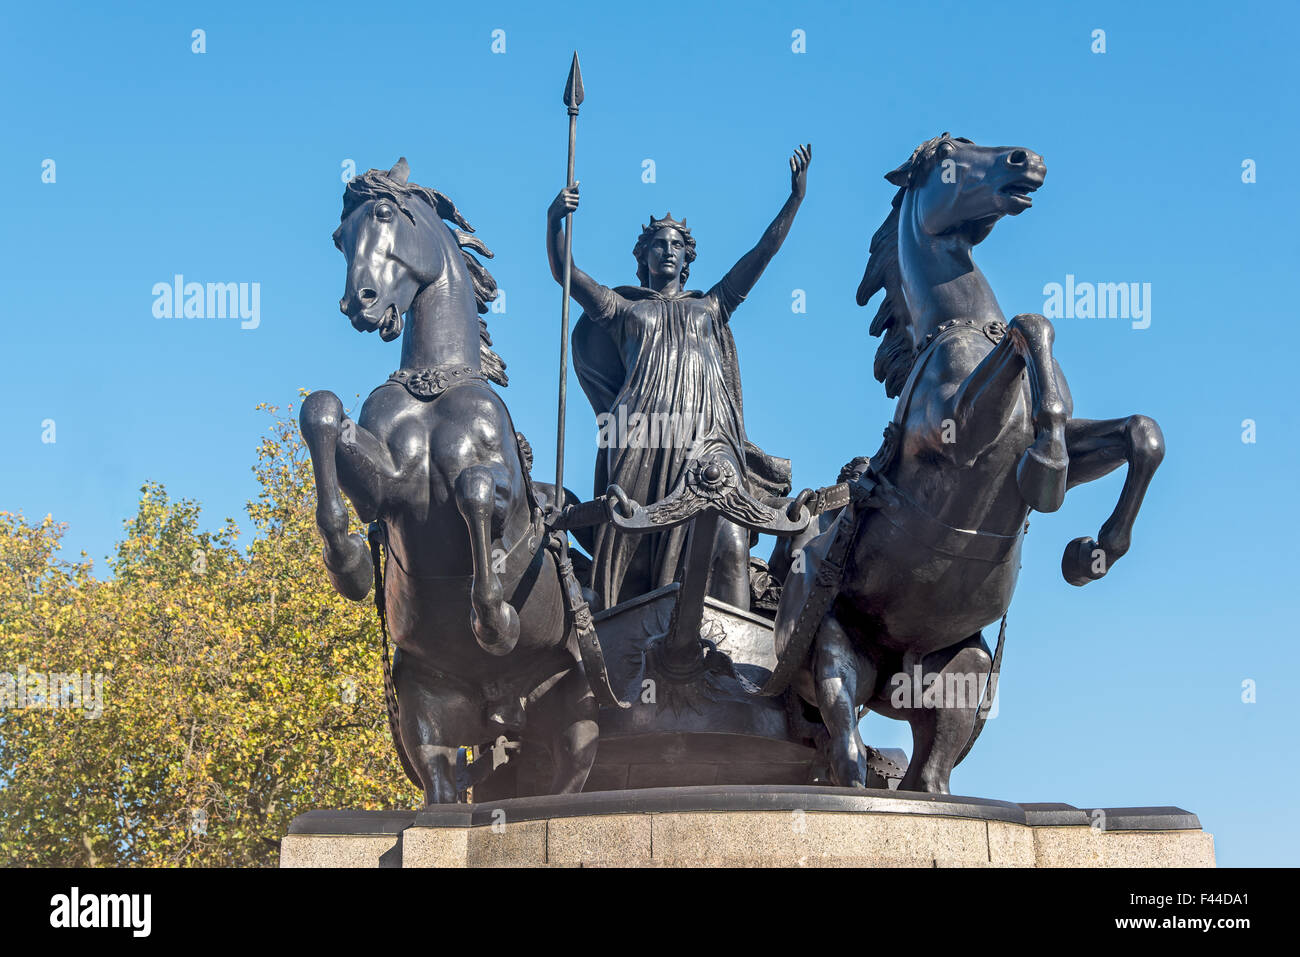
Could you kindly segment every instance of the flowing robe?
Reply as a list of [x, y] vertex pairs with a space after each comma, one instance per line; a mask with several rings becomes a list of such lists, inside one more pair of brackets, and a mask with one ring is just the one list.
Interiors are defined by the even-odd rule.
[[[616, 439], [598, 450], [594, 492], [602, 496], [610, 483], [616, 484], [642, 505], [663, 500], [680, 481], [691, 461], [709, 454], [723, 454], [733, 461], [752, 495], [787, 495], [790, 485], [790, 462], [769, 456], [747, 440], [744, 429], [738, 365], [728, 320], [741, 300], [725, 278], [706, 293], [691, 290], [670, 297], [645, 287], [599, 287], [593, 309], [581, 317], [573, 332], [574, 367], [595, 412], [612, 414]], [[664, 532], [630, 536], [607, 525], [598, 526], [590, 546], [593, 553], [591, 586], [604, 608], [671, 582], [679, 576], [689, 523]], [[652, 416], [672, 415], [669, 437], [651, 435]], [[649, 574], [628, 574], [640, 549]], [[636, 413], [645, 416], [641, 433], [631, 427]], [[620, 434], [619, 422], [629, 422], [627, 434]]]

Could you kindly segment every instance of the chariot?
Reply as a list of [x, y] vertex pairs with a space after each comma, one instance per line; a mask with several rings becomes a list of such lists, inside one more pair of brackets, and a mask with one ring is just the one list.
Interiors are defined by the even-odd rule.
[[[613, 699], [601, 702], [600, 745], [584, 791], [597, 791], [697, 785], [800, 785], [829, 783], [826, 732], [816, 708], [806, 704], [789, 684], [807, 649], [777, 648], [774, 623], [780, 584], [769, 584], [747, 611], [706, 594], [711, 542], [718, 521], [728, 520], [757, 533], [804, 540], [812, 523], [850, 502], [850, 484], [842, 483], [798, 496], [760, 501], [747, 492], [726, 458], [699, 459], [669, 498], [645, 506], [630, 499], [616, 486], [590, 502], [570, 504], [549, 514], [547, 527], [573, 536], [590, 549], [592, 527], [603, 521], [630, 535], [662, 532], [681, 524], [689, 524], [687, 552], [679, 580], [595, 613], [592, 617]], [[552, 774], [543, 752], [512, 760], [519, 749], [492, 744], [477, 749], [478, 760], [463, 767], [462, 786], [474, 781], [475, 800], [493, 800], [543, 791]], [[868, 786], [896, 788], [906, 769], [906, 756], [900, 749], [870, 749], [868, 759]]]

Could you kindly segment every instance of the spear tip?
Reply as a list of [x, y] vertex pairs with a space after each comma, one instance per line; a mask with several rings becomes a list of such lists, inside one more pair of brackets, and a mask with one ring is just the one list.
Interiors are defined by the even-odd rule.
[[564, 95], [564, 104], [571, 110], [575, 111], [582, 103], [584, 99], [584, 90], [578, 56], [575, 50], [573, 57], [571, 67], [566, 84]]

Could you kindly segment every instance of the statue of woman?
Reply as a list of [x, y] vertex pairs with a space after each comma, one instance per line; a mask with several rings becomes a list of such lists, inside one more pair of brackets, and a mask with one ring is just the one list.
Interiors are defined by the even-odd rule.
[[[707, 292], [684, 289], [697, 244], [684, 220], [650, 218], [633, 248], [639, 286], [606, 287], [574, 265], [571, 270], [572, 297], [586, 310], [573, 331], [573, 354], [576, 373], [602, 424], [594, 494], [603, 495], [609, 483], [617, 484], [638, 503], [650, 504], [664, 499], [682, 479], [690, 463], [706, 456], [724, 456], [755, 497], [789, 493], [790, 462], [767, 455], [747, 440], [743, 423], [741, 385], [729, 320], [782, 245], [805, 194], [811, 146], [801, 146], [790, 159], [791, 194], [757, 243]], [[596, 529], [591, 583], [598, 605], [604, 608], [672, 582], [679, 575], [689, 525], [681, 525], [661, 534], [627, 535], [606, 524]], [[750, 603], [749, 561], [750, 531], [726, 521], [719, 521], [707, 593], [746, 611]], [[579, 208], [578, 185], [561, 190], [548, 209], [547, 250], [553, 276], [562, 283], [564, 260], [564, 217]]]

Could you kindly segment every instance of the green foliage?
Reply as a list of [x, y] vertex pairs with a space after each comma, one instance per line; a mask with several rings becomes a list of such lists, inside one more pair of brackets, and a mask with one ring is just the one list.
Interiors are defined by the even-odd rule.
[[246, 549], [238, 548], [239, 529], [231, 519], [217, 533], [200, 532], [198, 503], [171, 499], [163, 486], [149, 482], [111, 562], [113, 577], [98, 581], [85, 558], [71, 563], [58, 557], [63, 528], [49, 517], [34, 525], [18, 515], [0, 511], [0, 674], [70, 672], [103, 676], [102, 717], [84, 707], [10, 707], [0, 710], [0, 864], [36, 866], [273, 865], [290, 819], [309, 809], [339, 807], [377, 809], [418, 805], [420, 795], [404, 777], [392, 748], [383, 703], [378, 625], [370, 602], [350, 603], [333, 593], [322, 566], [313, 517], [315, 496], [310, 463], [292, 419], [265, 405], [273, 420], [254, 467], [261, 493], [247, 507], [255, 535]]

